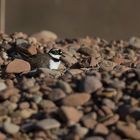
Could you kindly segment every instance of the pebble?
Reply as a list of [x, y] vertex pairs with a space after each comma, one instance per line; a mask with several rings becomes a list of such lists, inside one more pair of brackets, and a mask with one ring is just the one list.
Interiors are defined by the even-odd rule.
[[107, 135], [109, 132], [108, 128], [103, 124], [99, 123], [98, 123], [95, 128], [94, 131], [95, 134]]
[[42, 100], [42, 96], [38, 95], [34, 95], [33, 97], [33, 101], [37, 104], [39, 104]]
[[28, 72], [32, 69], [31, 68], [30, 64], [26, 61], [20, 59], [16, 59], [14, 60], [8, 64], [8, 66], [6, 68], [6, 72], [9, 73], [17, 73]]
[[24, 109], [20, 111], [20, 114], [22, 118], [26, 119], [32, 116], [35, 112], [35, 111], [29, 108], [25, 109]]
[[28, 47], [26, 51], [27, 51], [28, 54], [32, 55], [36, 55], [37, 53], [37, 47], [34, 45], [32, 45]]
[[26, 39], [27, 37], [27, 35], [22, 32], [16, 32], [13, 34], [13, 38], [16, 39]]
[[56, 107], [55, 103], [50, 100], [41, 100], [43, 101], [39, 102], [40, 107], [44, 109], [44, 110], [54, 108]]
[[67, 82], [60, 80], [56, 83], [56, 87], [62, 89], [65, 93], [70, 94], [72, 92], [72, 88], [71, 87]]
[[118, 89], [124, 89], [125, 87], [125, 82], [123, 81], [121, 81], [117, 79], [112, 82], [114, 83], [111, 83], [111, 86]]
[[63, 60], [61, 61], [65, 63], [64, 64], [69, 67], [70, 67], [75, 64], [77, 63], [77, 59], [74, 57], [69, 54], [71, 53], [67, 53], [63, 55], [65, 55], [65, 57], [60, 58]]
[[40, 86], [37, 84], [35, 85], [31, 88], [29, 90], [30, 93], [35, 93], [39, 92]]
[[77, 93], [70, 95], [65, 97], [63, 100], [63, 104], [67, 106], [79, 106], [84, 104], [89, 101], [89, 100], [91, 96], [91, 95], [86, 93], [78, 94], [79, 93], [75, 94]]
[[20, 128], [21, 127], [8, 121], [7, 121], [3, 123], [5, 124], [3, 126], [5, 131], [9, 134], [17, 134], [15, 133], [19, 132]]
[[111, 98], [116, 96], [117, 95], [117, 91], [114, 89], [108, 89], [105, 91], [103, 91], [102, 95], [108, 98]]
[[95, 59], [96, 58], [92, 56], [91, 58], [90, 65], [91, 67], [95, 67], [98, 63], [99, 62]]
[[35, 137], [45, 139], [47, 139], [47, 137], [44, 131], [43, 130], [38, 132], [35, 134]]
[[107, 137], [107, 140], [121, 140], [121, 137], [118, 135], [114, 133], [110, 133]]
[[140, 108], [138, 107], [134, 107], [130, 109], [129, 112], [131, 117], [135, 118], [136, 122], [138, 120], [140, 120]]
[[98, 41], [93, 38], [91, 38], [88, 36], [85, 38], [81, 38], [79, 39], [79, 43], [80, 45], [84, 45], [91, 46], [91, 45], [95, 46], [97, 42]]
[[116, 106], [114, 102], [110, 99], [106, 98], [103, 99], [103, 104], [104, 104], [109, 108], [113, 110], [117, 107]]
[[125, 61], [125, 59], [120, 57], [114, 57], [113, 61], [118, 64], [123, 64]]
[[15, 112], [13, 111], [17, 108], [17, 104], [9, 101], [6, 101], [2, 104], [6, 107], [4, 108], [7, 108], [9, 113]]
[[107, 126], [113, 125], [113, 124], [117, 123], [117, 122], [119, 119], [119, 115], [116, 114], [114, 115], [107, 120], [106, 121], [105, 120], [103, 124]]
[[44, 119], [37, 122], [36, 125], [40, 128], [44, 130], [48, 130], [56, 128], [59, 128], [61, 125], [57, 120], [50, 118], [46, 119]]
[[7, 86], [4, 82], [0, 81], [0, 91], [2, 91], [6, 89], [7, 87]]
[[15, 94], [16, 96], [19, 92], [19, 90], [15, 88], [10, 88], [6, 90], [1, 93], [0, 92], [0, 97], [5, 100], [6, 99], [7, 99], [14, 96]]
[[57, 101], [62, 99], [65, 98], [66, 95], [63, 90], [62, 90], [58, 88], [54, 89], [49, 95], [48, 93], [48, 98], [52, 101]]
[[28, 89], [32, 88], [35, 84], [35, 80], [33, 79], [25, 79], [24, 77], [23, 84], [23, 89], [27, 90]]
[[27, 43], [23, 43], [18, 45], [17, 48], [19, 51], [23, 51], [25, 54], [30, 55], [36, 55], [37, 53], [37, 47], [34, 45], [33, 44], [29, 45], [28, 42]]
[[21, 38], [20, 40], [20, 38], [16, 40], [16, 45], [19, 46], [23, 45], [23, 46], [27, 45], [26, 46], [28, 45], [28, 41], [24, 39]]
[[22, 109], [28, 109], [30, 106], [28, 102], [22, 102], [20, 103], [19, 104], [19, 108]]
[[29, 37], [28, 40], [29, 44], [33, 44], [33, 45], [37, 44], [38, 46], [38, 43], [35, 37]]
[[140, 129], [140, 121], [139, 119], [136, 123], [138, 129]]
[[80, 126], [78, 123], [76, 126], [76, 131], [75, 129], [76, 132], [74, 133], [77, 133], [80, 138], [83, 138], [88, 132], [88, 128]]
[[84, 140], [106, 140], [102, 137], [98, 136], [91, 136], [93, 137], [89, 137]]
[[44, 31], [41, 31], [32, 35], [33, 38], [34, 36], [37, 40], [38, 41], [45, 44], [45, 43], [49, 43], [47, 42], [55, 40], [58, 38], [56, 34], [50, 31], [42, 30]]
[[77, 75], [83, 73], [83, 71], [79, 69], [70, 69], [69, 72], [70, 73], [73, 75]]
[[[40, 140], [52, 139], [55, 140], [63, 139], [72, 140], [103, 140], [105, 139], [110, 140], [133, 139], [137, 140], [140, 139], [140, 124], [139, 93], [140, 89], [139, 80], [140, 82], [139, 71], [139, 48], [140, 41], [139, 37], [131, 38], [131, 41], [116, 40], [108, 42], [104, 39], [87, 37], [82, 39], [80, 38], [62, 39], [50, 38], [43, 35], [44, 39], [39, 42], [33, 37], [29, 37], [25, 34], [21, 33], [15, 33], [11, 35], [0, 34], [0, 44], [1, 48], [0, 57], [0, 129], [1, 127], [0, 139], [17, 140], [31, 139]], [[29, 57], [38, 53], [43, 53], [48, 51], [52, 48], [61, 48], [65, 56], [61, 58], [63, 62], [61, 67], [57, 70], [51, 70], [47, 68], [43, 68], [33, 69], [31, 72], [30, 64], [22, 59], [22, 53], [27, 54]], [[6, 121], [8, 117], [10, 121]], [[8, 69], [11, 72], [7, 72]]]
[[3, 65], [4, 64], [4, 60], [0, 57], [0, 65]]
[[4, 60], [7, 60], [8, 58], [8, 54], [6, 52], [2, 52], [2, 55], [1, 55]]
[[93, 56], [97, 57], [96, 56], [98, 53], [96, 50], [89, 47], [83, 45], [82, 47], [81, 45], [81, 47], [78, 51], [83, 54], [86, 55]]
[[53, 71], [47, 68], [39, 68], [38, 71], [38, 73], [41, 72], [45, 74], [46, 77], [47, 75], [47, 77], [51, 76], [55, 78], [57, 78], [61, 76], [61, 71], [55, 70], [53, 70]]
[[0, 132], [0, 140], [6, 140], [6, 135], [4, 133]]
[[33, 131], [34, 129], [35, 127], [36, 129], [36, 123], [33, 121], [29, 120], [28, 122], [22, 124], [21, 127], [21, 131], [26, 133], [27, 132]]
[[131, 139], [138, 140], [140, 139], [140, 130], [137, 129], [135, 125], [136, 124], [131, 123], [127, 124], [123, 122], [118, 122], [117, 125], [117, 129], [123, 133], [126, 137]]
[[61, 116], [65, 121], [66, 119], [66, 122], [70, 125], [75, 125], [78, 121], [79, 123], [79, 121], [83, 115], [84, 114], [75, 108], [74, 107], [62, 106], [61, 108], [62, 114], [63, 114], [65, 115]]
[[94, 114], [95, 113], [90, 113], [88, 114], [83, 116], [81, 120], [84, 126], [87, 128], [93, 129], [96, 125], [97, 124], [96, 117]]
[[102, 84], [100, 80], [94, 76], [87, 76], [85, 79], [84, 84], [84, 88], [86, 92], [92, 93], [96, 91], [97, 91], [97, 90], [102, 88]]
[[14, 86], [14, 84], [12, 80], [8, 79], [5, 81], [8, 87], [9, 88], [13, 88]]
[[100, 64], [100, 68], [105, 71], [109, 71], [113, 70], [113, 68], [117, 65], [113, 62], [108, 60], [103, 60]]
[[139, 103], [139, 101], [137, 99], [133, 98], [131, 98], [131, 103], [132, 107], [134, 107], [138, 105]]
[[113, 113], [111, 109], [107, 106], [103, 105], [101, 108], [103, 112], [107, 115], [111, 115], [109, 116], [113, 115]]
[[133, 46], [134, 47], [139, 49], [140, 47], [140, 38], [138, 37], [131, 37], [129, 40], [129, 45]]

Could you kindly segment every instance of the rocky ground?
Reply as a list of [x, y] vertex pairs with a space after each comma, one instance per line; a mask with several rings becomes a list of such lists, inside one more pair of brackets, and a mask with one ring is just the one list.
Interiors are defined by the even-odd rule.
[[[108, 42], [99, 38], [89, 38], [65, 39], [59, 40], [55, 35], [50, 33], [48, 38], [43, 35], [37, 34], [30, 37], [22, 33], [15, 33], [11, 35], [1, 34], [0, 37], [0, 114], [0, 140], [123, 140], [140, 140], [140, 39], [136, 37], [132, 37], [129, 41], [125, 41], [121, 40]], [[50, 70], [44, 67], [41, 67], [34, 70], [29, 62], [23, 59], [21, 52], [29, 56], [39, 53], [44, 53], [53, 47], [62, 49], [66, 57], [62, 57], [62, 64], [59, 70]]]

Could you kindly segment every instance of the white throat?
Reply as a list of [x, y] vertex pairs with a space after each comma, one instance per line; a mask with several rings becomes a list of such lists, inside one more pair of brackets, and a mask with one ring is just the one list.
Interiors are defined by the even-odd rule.
[[58, 69], [61, 62], [59, 61], [57, 61], [57, 62], [52, 59], [50, 59], [49, 64], [49, 69]]

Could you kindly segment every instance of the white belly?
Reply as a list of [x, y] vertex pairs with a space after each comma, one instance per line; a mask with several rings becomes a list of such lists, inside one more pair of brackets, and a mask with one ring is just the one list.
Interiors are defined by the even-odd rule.
[[56, 62], [52, 60], [50, 60], [49, 69], [58, 69], [60, 64], [60, 61]]

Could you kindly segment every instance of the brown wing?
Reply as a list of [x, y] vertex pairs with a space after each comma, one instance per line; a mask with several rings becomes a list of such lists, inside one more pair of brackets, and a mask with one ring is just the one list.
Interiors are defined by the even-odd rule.
[[33, 56], [29, 58], [29, 61], [33, 69], [34, 68], [38, 68], [43, 67], [44, 68], [48, 68], [49, 64], [49, 62], [50, 56], [47, 54], [40, 54]]

